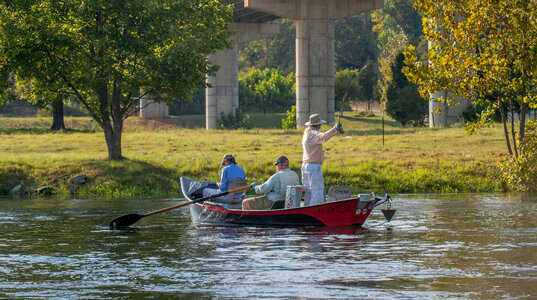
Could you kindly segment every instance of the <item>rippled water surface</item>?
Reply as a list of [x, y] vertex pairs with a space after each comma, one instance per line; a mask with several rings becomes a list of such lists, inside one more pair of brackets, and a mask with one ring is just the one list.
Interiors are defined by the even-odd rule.
[[0, 298], [92, 298], [232, 298], [244, 297], [259, 298], [340, 298], [405, 299], [448, 298], [452, 299], [491, 298], [528, 299], [537, 298], [537, 195], [517, 194], [474, 194], [470, 195], [395, 195], [394, 206], [397, 211], [392, 221], [387, 224], [379, 211], [374, 211], [363, 227], [321, 228], [215, 227], [208, 226], [193, 227], [186, 207], [146, 217], [127, 230], [110, 230], [107, 224], [112, 218], [129, 213], [144, 213], [177, 204], [182, 199], [69, 199], [51, 198], [29, 199], [0, 198]]

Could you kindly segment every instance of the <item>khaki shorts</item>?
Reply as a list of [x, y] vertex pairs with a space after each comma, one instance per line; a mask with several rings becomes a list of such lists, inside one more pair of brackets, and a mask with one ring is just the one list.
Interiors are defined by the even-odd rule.
[[270, 209], [272, 206], [273, 202], [269, 200], [264, 196], [259, 196], [261, 197], [257, 197], [243, 200], [243, 201], [247, 202], [252, 210], [261, 210]]

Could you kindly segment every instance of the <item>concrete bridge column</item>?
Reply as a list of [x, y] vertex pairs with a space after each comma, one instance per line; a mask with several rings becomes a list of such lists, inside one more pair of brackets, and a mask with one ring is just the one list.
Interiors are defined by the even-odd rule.
[[237, 43], [251, 41], [273, 35], [279, 33], [279, 24], [267, 23], [232, 23], [229, 30], [235, 31], [236, 35], [232, 38], [234, 43], [233, 49], [227, 50], [221, 50], [208, 57], [212, 63], [220, 67], [215, 76], [209, 77], [206, 82], [212, 86], [206, 89], [206, 129], [213, 129], [217, 128], [217, 123], [222, 113], [227, 114], [234, 113], [239, 106], [238, 87], [238, 61], [237, 57], [238, 49]]
[[320, 0], [313, 0], [309, 1], [300, 1], [296, 23], [296, 86], [297, 124], [302, 127], [308, 120], [310, 115], [314, 113], [320, 114], [321, 118], [330, 122], [334, 121], [334, 49], [334, 21], [333, 6], [330, 1]]
[[227, 50], [220, 50], [209, 56], [209, 60], [215, 65], [221, 66], [220, 67], [215, 76], [209, 77], [206, 82], [212, 86], [206, 89], [206, 129], [213, 129], [217, 128], [217, 121], [220, 117], [221, 113], [227, 114], [235, 112], [239, 105], [238, 96], [238, 72], [237, 49], [237, 45], [234, 45], [233, 49]]

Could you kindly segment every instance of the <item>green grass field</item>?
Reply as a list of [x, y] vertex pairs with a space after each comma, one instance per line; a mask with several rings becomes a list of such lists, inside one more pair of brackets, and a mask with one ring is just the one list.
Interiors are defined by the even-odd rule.
[[[122, 142], [125, 161], [108, 161], [104, 135], [96, 123], [85, 117], [69, 117], [65, 119], [68, 130], [55, 133], [49, 132], [51, 118], [20, 118], [0, 117], [0, 195], [8, 195], [14, 186], [21, 184], [26, 192], [31, 192], [33, 187], [48, 185], [59, 193], [69, 193], [68, 178], [81, 174], [88, 175], [88, 184], [78, 189], [77, 193], [122, 196], [157, 195], [180, 195], [178, 183], [180, 176], [202, 179], [219, 180], [220, 162], [225, 152], [236, 155], [238, 164], [244, 168], [250, 181], [264, 182], [276, 169], [271, 163], [280, 155], [285, 155], [291, 159], [291, 166], [300, 176], [302, 130], [287, 130], [279, 129], [284, 114], [255, 114], [251, 116], [253, 128], [248, 130], [210, 130], [179, 127], [184, 120], [180, 117], [157, 120], [127, 119]], [[346, 134], [333, 137], [324, 147], [326, 159], [323, 168], [326, 188], [340, 184], [352, 186], [354, 193], [375, 192], [379, 193], [468, 192], [488, 192], [507, 191], [507, 185], [499, 174], [497, 165], [505, 147], [500, 127], [482, 129], [477, 135], [467, 136], [463, 127], [441, 129], [419, 128], [401, 128], [392, 120], [385, 120], [384, 146], [381, 117], [357, 117], [349, 112], [342, 121]], [[203, 123], [203, 116], [191, 116], [188, 125]]]

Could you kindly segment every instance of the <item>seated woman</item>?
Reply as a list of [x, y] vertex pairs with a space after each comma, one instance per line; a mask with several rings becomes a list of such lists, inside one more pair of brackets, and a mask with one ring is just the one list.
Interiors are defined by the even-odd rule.
[[[234, 156], [230, 154], [224, 154], [222, 162], [223, 167], [221, 173], [221, 178], [220, 182], [217, 182], [218, 189], [206, 188], [203, 189], [203, 197], [207, 197], [215, 194], [222, 193], [228, 191], [231, 182], [236, 179], [245, 179], [245, 172], [241, 167], [237, 165]], [[235, 195], [239, 197], [241, 195]]]
[[274, 202], [285, 199], [286, 190], [288, 185], [299, 185], [300, 183], [298, 175], [289, 168], [289, 160], [284, 156], [280, 156], [274, 164], [277, 168], [277, 172], [273, 175], [263, 184], [259, 185], [256, 183], [252, 183], [252, 187], [254, 187], [256, 194], [264, 194], [264, 196], [246, 199], [242, 202], [242, 210], [262, 210], [271, 208]]

